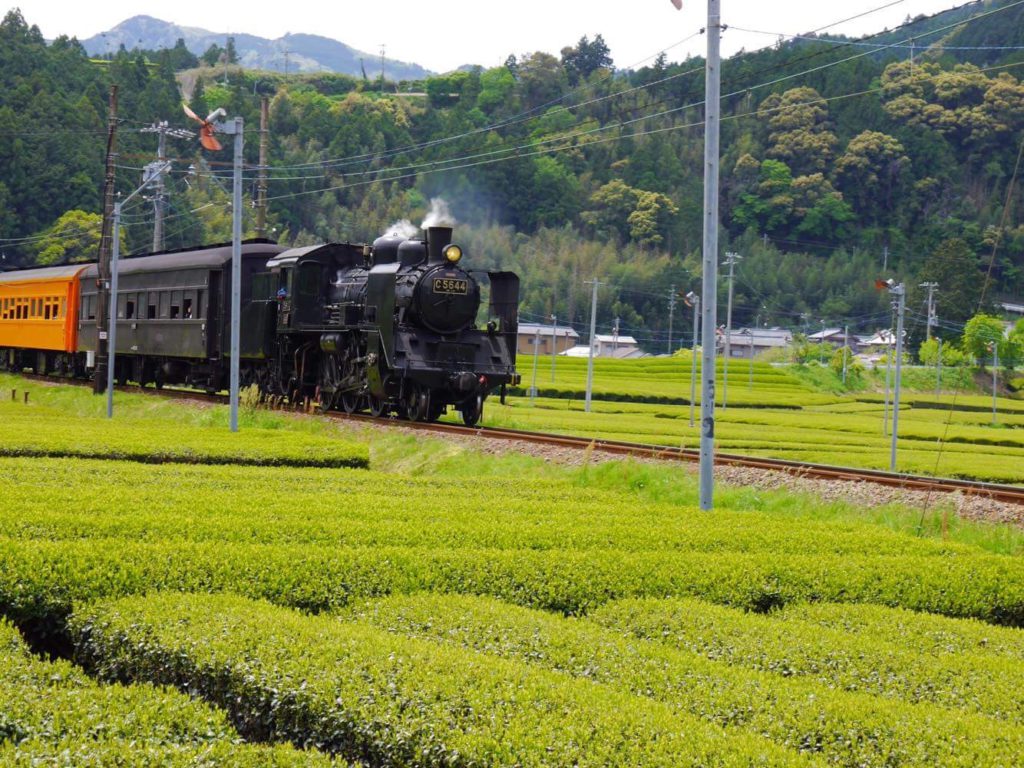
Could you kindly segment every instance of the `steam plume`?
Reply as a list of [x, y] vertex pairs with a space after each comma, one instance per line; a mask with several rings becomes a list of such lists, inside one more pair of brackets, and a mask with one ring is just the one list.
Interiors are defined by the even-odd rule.
[[418, 232], [417, 228], [407, 219], [402, 219], [390, 225], [386, 231], [390, 235], [410, 239], [416, 236]]
[[430, 208], [421, 226], [422, 229], [438, 226], [454, 227], [457, 223], [450, 210], [448, 203], [442, 198], [436, 197], [431, 199], [430, 204]]

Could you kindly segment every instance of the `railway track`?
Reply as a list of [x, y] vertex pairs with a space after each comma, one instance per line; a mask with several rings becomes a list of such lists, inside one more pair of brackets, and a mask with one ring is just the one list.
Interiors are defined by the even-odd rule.
[[[781, 472], [800, 477], [849, 482], [869, 482], [900, 489], [944, 493], [956, 492], [1016, 505], [1024, 505], [1024, 486], [1019, 486], [955, 478], [922, 476], [876, 470], [716, 452], [715, 465], [745, 467]], [[460, 435], [529, 443], [578, 450], [591, 450], [629, 457], [694, 463], [699, 461], [699, 451], [692, 449], [481, 426], [471, 427], [442, 422], [428, 423], [391, 419], [378, 419], [368, 415], [330, 412], [325, 415], [334, 420], [389, 425], [431, 433]], [[118, 386], [117, 390], [209, 403], [225, 403], [227, 396], [167, 388], [160, 390], [130, 385]], [[23, 378], [54, 383], [53, 378], [23, 374]], [[56, 380], [60, 383], [78, 383], [88, 387], [88, 382]]]

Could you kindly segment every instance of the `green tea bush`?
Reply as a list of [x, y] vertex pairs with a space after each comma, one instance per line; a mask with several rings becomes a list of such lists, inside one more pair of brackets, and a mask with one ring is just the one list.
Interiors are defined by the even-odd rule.
[[[977, 765], [983, 761], [1008, 762], [1024, 748], [1024, 728], [984, 717], [848, 692], [826, 680], [822, 685], [806, 679], [786, 679], [732, 665], [727, 638], [722, 644], [726, 651], [637, 641], [587, 621], [568, 619], [535, 610], [517, 608], [491, 599], [419, 595], [373, 601], [353, 609], [351, 616], [400, 635], [428, 639], [450, 646], [468, 648], [605, 684], [671, 704], [681, 710], [729, 728], [739, 728], [768, 736], [778, 743], [821, 756], [831, 765]], [[717, 617], [728, 612], [710, 605], [707, 616], [697, 615], [693, 635], [718, 632]], [[646, 629], [646, 616], [639, 607], [621, 622], [621, 628], [634, 629], [627, 619], [637, 618]], [[638, 636], [662, 639], [657, 631], [636, 630]], [[793, 654], [800, 655], [797, 641]]]
[[[803, 678], [819, 682], [828, 689], [863, 692], [913, 702], [927, 702], [979, 712], [1004, 720], [1024, 724], [1024, 675], [1018, 662], [971, 653], [970, 648], [936, 659], [934, 650], [923, 654], [920, 644], [864, 636], [849, 631], [799, 619], [799, 609], [782, 621], [785, 611], [767, 616], [756, 615], [688, 599], [640, 600], [610, 602], [589, 617], [598, 624], [643, 639], [653, 640], [718, 661], [789, 678]], [[1024, 650], [1024, 633], [1016, 631], [1020, 645]]]
[[287, 740], [374, 765], [406, 766], [555, 765], [600, 766], [733, 766], [807, 764], [798, 755], [751, 734], [728, 734], [658, 703], [590, 682], [577, 680], [512, 661], [395, 636], [370, 626], [342, 623], [329, 616], [311, 617], [236, 596], [154, 595], [85, 607], [70, 621], [79, 659], [104, 678], [154, 681], [196, 692], [228, 709], [241, 731], [272, 740]]
[[154, 463], [242, 464], [265, 466], [366, 467], [369, 463], [368, 449], [365, 445], [336, 437], [284, 430], [246, 429], [240, 432], [168, 423], [80, 418], [70, 419], [59, 413], [35, 412], [22, 406], [0, 405], [4, 428], [0, 441], [0, 456], [99, 458]]
[[126, 686], [98, 684], [66, 661], [45, 662], [32, 655], [12, 626], [0, 620], [0, 765], [34, 765], [245, 766], [299, 766], [340, 765], [315, 752], [301, 752], [289, 747], [263, 747], [242, 744], [224, 713], [175, 691], [144, 684]]

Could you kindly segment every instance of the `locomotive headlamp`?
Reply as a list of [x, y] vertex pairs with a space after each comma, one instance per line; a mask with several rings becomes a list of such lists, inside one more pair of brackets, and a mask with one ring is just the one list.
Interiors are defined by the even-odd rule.
[[462, 257], [462, 249], [458, 246], [453, 244], [446, 247], [443, 252], [446, 261], [453, 265], [458, 263]]

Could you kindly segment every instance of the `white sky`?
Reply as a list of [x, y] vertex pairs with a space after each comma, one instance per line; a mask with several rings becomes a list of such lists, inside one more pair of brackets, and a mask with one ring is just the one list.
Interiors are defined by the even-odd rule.
[[[249, 33], [272, 39], [288, 33], [311, 33], [333, 38], [365, 52], [377, 53], [385, 42], [387, 57], [417, 63], [435, 71], [446, 71], [467, 63], [491, 66], [501, 64], [509, 53], [521, 54], [539, 50], [557, 55], [563, 46], [573, 44], [583, 35], [603, 34], [617, 67], [624, 68], [639, 64], [704, 27], [707, 12], [704, 0], [685, 0], [681, 13], [667, 0], [520, 0], [511, 3], [482, 0], [291, 0], [287, 2], [238, 3], [209, 0], [104, 0], [100, 3], [64, 0], [20, 0], [19, 6], [28, 23], [37, 25], [48, 40], [63, 34], [83, 39], [107, 30], [131, 16], [145, 14], [180, 25], [218, 32]], [[909, 15], [928, 14], [960, 5], [964, 0], [847, 0], [840, 2], [793, 0], [722, 0], [722, 23], [785, 35], [807, 32], [886, 5], [892, 6], [826, 31], [858, 36], [898, 25]], [[722, 42], [724, 55], [774, 44], [776, 37], [727, 30]], [[706, 44], [702, 36], [669, 51], [669, 60], [682, 60], [687, 53], [701, 54]]]

